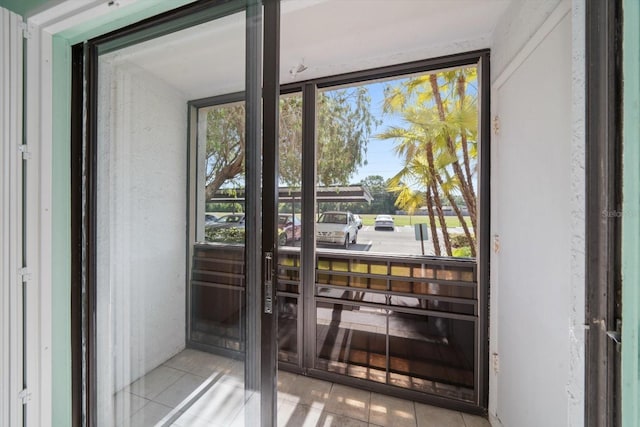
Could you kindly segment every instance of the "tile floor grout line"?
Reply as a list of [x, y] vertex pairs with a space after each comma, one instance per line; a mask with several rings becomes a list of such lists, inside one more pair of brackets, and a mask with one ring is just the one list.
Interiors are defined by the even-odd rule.
[[368, 392], [369, 394], [368, 410], [367, 417], [367, 424], [370, 424], [372, 407], [371, 401], [372, 403], [372, 392], [370, 391]]
[[[224, 374], [220, 372], [207, 384], [202, 384], [191, 393], [192, 395], [195, 393], [197, 394], [185, 404], [170, 408], [173, 410], [163, 418], [163, 421], [167, 416], [171, 415], [171, 416], [162, 426], [169, 426], [177, 420], [181, 414], [185, 412], [192, 406], [212, 387], [217, 384], [217, 383]], [[173, 414], [170, 413], [174, 412]]]
[[183, 372], [183, 373], [192, 375], [197, 377], [199, 378], [206, 379], [209, 377], [205, 377], [201, 375], [199, 375], [195, 373], [194, 372], [179, 368], [178, 368], [165, 364], [160, 365], [162, 366], [176, 370]]
[[460, 411], [459, 413], [462, 420], [462, 427], [467, 427], [467, 424], [464, 416]]
[[[166, 387], [158, 393], [153, 396], [148, 399], [153, 400], [160, 395], [169, 388], [178, 382], [181, 378], [185, 376], [185, 375], [183, 372], [182, 375], [177, 378]], [[182, 371], [178, 370], [176, 371], [180, 372]], [[160, 402], [155, 402], [158, 403]]]
[[129, 418], [133, 417], [136, 414], [142, 410], [148, 403], [152, 401], [152, 400], [144, 398], [144, 397], [136, 395], [130, 392], [126, 392], [144, 400], [145, 400], [145, 403], [138, 408], [137, 410], [130, 413]]
[[162, 403], [147, 399], [146, 398], [147, 402], [145, 404], [141, 406], [138, 410], [134, 412], [129, 415], [129, 421], [139, 413], [143, 411], [145, 407], [146, 407], [151, 403], [161, 406], [162, 406], [170, 410], [174, 409]]

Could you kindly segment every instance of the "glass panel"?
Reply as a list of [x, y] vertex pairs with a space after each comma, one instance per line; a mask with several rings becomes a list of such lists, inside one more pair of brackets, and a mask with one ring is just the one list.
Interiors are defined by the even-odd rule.
[[279, 170], [279, 185], [278, 226], [279, 235], [278, 242], [279, 247], [291, 246], [300, 247], [300, 241], [303, 233], [301, 219], [302, 153], [302, 95], [298, 93], [281, 96], [280, 101], [279, 152], [278, 162]]
[[278, 268], [278, 291], [299, 294], [300, 278], [300, 253], [296, 249], [294, 252], [288, 253], [281, 249], [278, 254], [279, 255]]
[[245, 351], [244, 338], [245, 282], [243, 261], [244, 255], [242, 245], [208, 245], [202, 244], [196, 246], [194, 251], [191, 288], [191, 309], [190, 342], [208, 345], [241, 353]]
[[227, 191], [233, 198], [244, 185], [245, 167], [244, 106], [239, 104], [189, 110], [189, 100], [245, 91], [245, 13], [238, 13], [99, 56], [97, 200], [97, 409], [97, 421], [100, 426], [130, 425], [244, 425], [247, 397], [244, 359], [253, 343], [247, 340], [247, 322], [244, 213], [244, 204], [228, 202], [224, 209], [216, 209], [209, 203], [216, 191]]
[[[316, 227], [317, 259], [315, 288], [316, 302], [316, 368], [346, 375], [475, 403], [477, 289], [475, 264], [476, 244], [478, 93], [476, 65], [457, 68], [394, 77], [319, 90], [317, 100]], [[466, 320], [449, 320], [446, 314], [454, 314]], [[444, 259], [437, 257], [472, 259]]]
[[332, 298], [348, 301], [357, 302], [363, 302], [381, 304], [386, 304], [387, 300], [387, 296], [382, 293], [367, 292], [329, 288], [318, 286], [317, 296], [321, 297]]
[[[477, 303], [477, 283], [464, 281], [474, 270], [473, 263], [466, 260], [441, 260], [431, 259], [427, 262], [419, 257], [392, 257], [382, 262], [379, 254], [351, 253], [326, 253], [319, 255], [316, 287], [317, 341], [316, 368], [369, 380], [473, 402], [477, 394], [474, 381]], [[463, 315], [465, 319], [448, 319], [447, 314]], [[389, 287], [379, 286], [377, 280], [389, 283]], [[434, 315], [439, 311], [443, 316]], [[367, 286], [359, 287], [367, 281]]]
[[391, 296], [390, 300], [390, 304], [395, 306], [429, 310], [450, 313], [472, 315], [476, 315], [476, 310], [474, 300], [462, 301], [456, 301], [432, 299], [420, 298], [404, 296]]
[[246, 239], [244, 205], [244, 154], [246, 113], [244, 102], [237, 102], [198, 109], [197, 156], [199, 166], [196, 188], [197, 199], [201, 201], [196, 218], [196, 239], [194, 243], [191, 277], [189, 344], [203, 346], [213, 352], [228, 352], [235, 357], [242, 358], [246, 350], [245, 342], [246, 317], [245, 268], [244, 248]]
[[389, 346], [390, 384], [426, 392], [439, 394], [458, 399], [474, 401], [474, 361], [475, 325], [473, 321], [458, 320], [403, 313], [390, 310], [389, 319]]
[[[322, 90], [318, 96], [317, 178], [318, 210], [321, 215], [316, 226], [317, 247], [397, 254], [476, 257], [478, 98], [477, 69], [476, 65], [406, 76]], [[354, 223], [338, 224], [330, 220], [340, 213], [355, 215]]]
[[[302, 309], [298, 295], [300, 294], [300, 251], [296, 248], [280, 248], [279, 252], [278, 269], [278, 357], [279, 361], [298, 365], [300, 359], [299, 356], [302, 352], [300, 340], [298, 340], [299, 328], [302, 317], [301, 311]], [[294, 294], [297, 296], [290, 296]]]
[[365, 307], [317, 302], [317, 328], [316, 332], [317, 348], [316, 368], [359, 378], [386, 383], [386, 344], [387, 310]]
[[298, 348], [298, 327], [299, 309], [298, 298], [294, 297], [286, 297], [280, 296], [278, 299], [279, 308], [278, 315], [278, 330], [279, 360], [282, 361], [297, 364], [299, 351]]
[[196, 241], [215, 242], [223, 245], [234, 244], [245, 244], [245, 216], [244, 212], [245, 202], [244, 198], [245, 192], [245, 121], [246, 112], [244, 101], [198, 109], [198, 174], [197, 195], [199, 200], [196, 235]]

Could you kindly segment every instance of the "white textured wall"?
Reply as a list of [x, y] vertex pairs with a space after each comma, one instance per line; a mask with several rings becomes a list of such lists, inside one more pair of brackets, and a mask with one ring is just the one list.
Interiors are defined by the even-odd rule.
[[499, 76], [518, 53], [534, 35], [562, 0], [513, 0], [507, 9], [494, 30], [491, 57], [492, 76]]
[[499, 250], [492, 254], [491, 285], [490, 354], [498, 354], [490, 369], [490, 414], [493, 424], [507, 427], [578, 426], [583, 424], [583, 381], [584, 339], [581, 327], [584, 315], [584, 126], [582, 111], [584, 107], [584, 46], [582, 42], [584, 27], [582, 1], [515, 2], [496, 29], [492, 57], [492, 118], [498, 117], [499, 129], [492, 137], [492, 233], [498, 241]]
[[108, 401], [110, 393], [129, 384], [184, 348], [185, 340], [185, 299], [186, 157], [187, 114], [186, 99], [166, 83], [135, 67], [115, 61], [101, 63], [98, 168], [98, 325], [98, 363], [103, 386], [101, 402]]

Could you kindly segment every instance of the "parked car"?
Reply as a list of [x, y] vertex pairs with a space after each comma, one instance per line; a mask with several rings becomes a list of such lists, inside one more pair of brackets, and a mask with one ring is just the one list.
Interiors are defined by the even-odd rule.
[[375, 217], [374, 228], [375, 230], [382, 229], [389, 229], [394, 230], [395, 228], [394, 220], [391, 216], [387, 215], [379, 215]]
[[214, 223], [210, 224], [207, 228], [244, 228], [245, 224], [245, 214], [231, 214], [229, 215], [225, 215], [221, 217]]
[[316, 241], [319, 243], [326, 243], [343, 245], [345, 249], [351, 244], [355, 244], [357, 241], [358, 228], [353, 216], [350, 212], [336, 211], [329, 211], [321, 214], [318, 219], [316, 225]]
[[213, 224], [217, 222], [218, 221], [218, 217], [215, 215], [211, 213], [205, 213], [205, 226], [208, 226]]
[[363, 225], [362, 220], [360, 216], [356, 214], [353, 214], [353, 217], [356, 223], [358, 229], [361, 229]]
[[295, 215], [289, 214], [278, 214], [278, 225], [279, 235], [278, 242], [281, 246], [301, 239], [301, 223], [299, 219]]

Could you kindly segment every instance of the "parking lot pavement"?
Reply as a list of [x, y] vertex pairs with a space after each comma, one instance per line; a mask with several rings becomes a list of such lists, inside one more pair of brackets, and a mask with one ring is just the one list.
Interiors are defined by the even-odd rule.
[[[414, 233], [414, 226], [408, 225], [404, 225], [406, 226], [396, 226], [393, 231], [396, 232], [403, 233]], [[373, 226], [363, 226], [363, 228], [358, 232], [361, 233], [364, 231], [369, 231], [374, 232], [372, 231], [381, 232], [390, 232], [393, 230], [387, 229], [381, 230], [375, 230]], [[460, 230], [462, 230], [461, 227]]]
[[[348, 251], [358, 251], [389, 254], [416, 255], [422, 255], [422, 250], [420, 241], [415, 240], [415, 232], [413, 226], [403, 226], [397, 227], [393, 230], [375, 230], [373, 226], [363, 226], [358, 233], [357, 243], [350, 245]], [[425, 255], [435, 255], [432, 239], [430, 238], [424, 241], [424, 247]], [[336, 245], [318, 243], [316, 247], [326, 249], [339, 250], [344, 248]], [[294, 242], [292, 246], [300, 247], [300, 242]], [[449, 231], [457, 232], [459, 230], [450, 228]], [[439, 234], [441, 238], [443, 234]]]
[[[422, 255], [422, 251], [420, 241], [415, 240], [414, 230], [413, 226], [396, 227], [395, 230], [376, 230], [371, 226], [365, 226], [358, 232], [358, 244], [368, 244], [370, 252], [397, 254]], [[429, 239], [424, 242], [426, 255], [434, 255], [433, 245]], [[354, 245], [351, 250], [358, 250]]]

